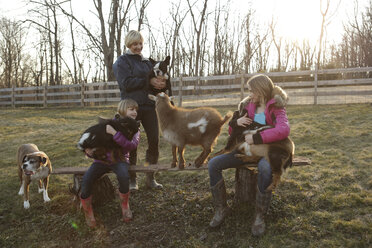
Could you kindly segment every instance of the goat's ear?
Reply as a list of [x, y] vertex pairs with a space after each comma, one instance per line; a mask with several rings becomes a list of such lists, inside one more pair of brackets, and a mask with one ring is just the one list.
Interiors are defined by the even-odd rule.
[[169, 100], [172, 101], [175, 99], [175, 96], [169, 96]]
[[98, 123], [101, 123], [99, 124], [107, 122], [109, 119], [102, 117], [99, 116], [98, 119]]
[[148, 98], [153, 101], [156, 101], [157, 97], [151, 94], [148, 94]]
[[154, 66], [156, 63], [156, 61], [150, 57], [149, 60]]
[[168, 55], [164, 61], [166, 64], [167, 65], [171, 64], [170, 63], [170, 56]]

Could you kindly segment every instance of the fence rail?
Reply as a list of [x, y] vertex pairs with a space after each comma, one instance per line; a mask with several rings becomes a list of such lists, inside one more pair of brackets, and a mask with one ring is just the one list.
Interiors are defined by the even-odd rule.
[[[290, 99], [289, 104], [336, 104], [349, 103], [372, 102], [372, 67], [365, 67], [363, 68], [328, 69], [316, 71], [272, 72], [265, 74], [272, 78], [274, 83], [285, 89], [288, 94]], [[106, 104], [120, 101], [120, 91], [117, 82], [97, 82], [95, 83], [88, 83], [67, 85], [49, 86], [45, 85], [28, 87], [16, 87], [0, 89], [0, 105], [5, 107], [9, 106], [13, 107], [20, 106], [41, 106], [45, 107], [59, 105], [65, 106], [72, 105], [79, 105], [84, 106], [92, 104]], [[222, 105], [227, 105], [236, 104], [244, 97], [247, 92], [246, 80], [256, 74], [237, 74], [235, 75], [207, 76], [199, 77], [179, 77], [171, 79], [172, 89], [177, 100], [179, 106]]]

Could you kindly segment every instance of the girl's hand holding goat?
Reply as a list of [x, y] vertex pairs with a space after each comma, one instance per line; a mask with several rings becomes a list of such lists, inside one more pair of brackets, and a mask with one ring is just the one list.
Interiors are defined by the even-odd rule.
[[111, 125], [106, 125], [106, 133], [110, 134], [114, 136], [117, 132]]

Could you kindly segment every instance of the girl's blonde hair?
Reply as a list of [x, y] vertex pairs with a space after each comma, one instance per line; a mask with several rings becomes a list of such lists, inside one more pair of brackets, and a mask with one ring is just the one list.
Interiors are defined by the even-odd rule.
[[117, 108], [117, 112], [120, 116], [124, 117], [127, 116], [127, 109], [132, 108], [136, 108], [134, 109], [138, 110], [138, 106], [137, 102], [132, 99], [125, 99], [120, 101]]
[[134, 42], [142, 42], [142, 44], [144, 40], [140, 32], [135, 30], [132, 30], [128, 32], [125, 38], [125, 45], [128, 49]]
[[267, 76], [262, 74], [258, 74], [249, 79], [247, 82], [252, 92], [256, 94], [260, 97], [262, 97], [265, 103], [269, 101], [272, 97], [272, 92], [274, 88], [274, 84], [271, 79]]

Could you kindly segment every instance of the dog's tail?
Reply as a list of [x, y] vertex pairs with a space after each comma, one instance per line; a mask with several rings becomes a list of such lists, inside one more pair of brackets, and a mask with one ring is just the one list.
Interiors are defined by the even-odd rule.
[[272, 168], [273, 173], [277, 173], [280, 175], [287, 167], [292, 165], [292, 154], [282, 147], [273, 145], [269, 147], [268, 156], [270, 161], [269, 162]]
[[232, 111], [228, 111], [224, 117], [222, 121], [222, 125], [221, 126], [225, 124], [232, 116]]
[[293, 165], [293, 155], [294, 154], [290, 153], [287, 160], [284, 164], [284, 169], [289, 168], [287, 167], [292, 167]]

